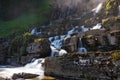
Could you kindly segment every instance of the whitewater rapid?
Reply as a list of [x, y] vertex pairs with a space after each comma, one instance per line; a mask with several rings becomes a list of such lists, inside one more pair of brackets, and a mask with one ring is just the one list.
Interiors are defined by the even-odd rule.
[[[39, 77], [36, 77], [40, 80], [44, 78], [44, 68], [42, 67], [42, 63], [44, 63], [44, 59], [37, 59], [35, 60], [34, 60], [30, 63], [29, 63], [22, 67], [17, 67], [15, 68], [11, 67], [11, 68], [6, 66], [4, 67], [1, 66], [0, 71], [0, 77], [7, 78], [11, 78], [13, 74], [18, 73], [28, 73], [40, 75]], [[27, 80], [29, 80], [28, 78]]]

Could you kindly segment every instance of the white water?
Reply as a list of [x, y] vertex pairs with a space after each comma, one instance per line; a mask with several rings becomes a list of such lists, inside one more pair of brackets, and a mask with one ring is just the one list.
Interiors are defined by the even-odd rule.
[[79, 45], [78, 52], [87, 53], [87, 50], [84, 46], [83, 48], [83, 44], [81, 38], [79, 40]]
[[31, 32], [31, 34], [36, 35], [42, 34], [40, 33], [42, 32], [38, 32], [37, 29], [38, 28], [33, 28]]
[[103, 4], [104, 3], [99, 3], [97, 7], [93, 9], [92, 8], [92, 12], [94, 12], [94, 16], [95, 15], [101, 11]]
[[0, 77], [7, 78], [11, 78], [14, 73], [23, 73], [21, 72], [28, 73], [41, 75], [37, 78], [42, 79], [43, 79], [44, 75], [44, 68], [42, 67], [42, 63], [44, 63], [44, 59], [37, 59], [35, 60], [30, 63], [29, 63], [26, 65], [22, 67], [10, 68], [0, 68], [1, 72], [0, 70]]
[[85, 32], [89, 30], [89, 28], [85, 28], [85, 26], [81, 26], [82, 31]]
[[93, 29], [101, 29], [102, 26], [101, 23], [98, 23], [97, 25], [92, 28]]
[[62, 48], [59, 52], [59, 56], [61, 56], [68, 53], [67, 52], [67, 51], [63, 49]]

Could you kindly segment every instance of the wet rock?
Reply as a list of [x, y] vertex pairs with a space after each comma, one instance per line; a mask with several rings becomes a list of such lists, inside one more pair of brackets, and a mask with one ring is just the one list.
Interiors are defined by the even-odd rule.
[[93, 54], [95, 53], [84, 54], [80, 54], [74, 53], [65, 55], [60, 57], [46, 58], [45, 63], [45, 75], [51, 76], [55, 76], [56, 78], [56, 76], [60, 77], [69, 78], [71, 80], [100, 80], [118, 80], [119, 78], [119, 72], [120, 74], [119, 66], [116, 66], [117, 64], [113, 62], [112, 58], [111, 57], [110, 59], [111, 55], [109, 52], [105, 53], [101, 52], [103, 53], [99, 53], [99, 55], [93, 57]]
[[40, 75], [35, 74], [25, 73], [20, 73], [16, 74], [13, 74], [12, 79], [16, 80], [17, 79], [21, 78], [26, 79], [35, 78], [39, 76]]

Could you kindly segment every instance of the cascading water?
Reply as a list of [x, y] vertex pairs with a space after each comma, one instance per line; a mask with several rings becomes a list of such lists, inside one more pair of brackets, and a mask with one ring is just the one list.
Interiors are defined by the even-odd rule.
[[101, 29], [102, 26], [101, 23], [98, 23], [97, 25], [92, 28], [93, 29]]
[[95, 15], [101, 11], [103, 4], [104, 3], [99, 3], [97, 7], [93, 9], [92, 8], [92, 12], [94, 12], [94, 16]]
[[78, 52], [87, 53], [87, 49], [84, 47], [83, 46], [82, 40], [83, 39], [79, 38], [79, 45]]
[[35, 60], [30, 63], [29, 63], [23, 67], [11, 68], [1, 68], [0, 75], [0, 77], [7, 78], [11, 78], [14, 73], [17, 73], [15, 74], [20, 73], [28, 73], [40, 75], [38, 78], [39, 80], [42, 79], [43, 79], [44, 75], [44, 68], [42, 67], [42, 63], [44, 63], [44, 59], [37, 59]]
[[37, 29], [38, 28], [33, 28], [31, 32], [31, 34], [36, 35], [42, 34], [40, 33], [42, 32], [38, 32]]

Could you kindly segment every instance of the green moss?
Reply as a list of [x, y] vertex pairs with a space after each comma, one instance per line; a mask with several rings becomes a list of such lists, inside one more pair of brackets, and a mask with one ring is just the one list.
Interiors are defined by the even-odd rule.
[[103, 19], [102, 22], [102, 26], [103, 24], [108, 31], [110, 28], [110, 27], [119, 26], [120, 26], [120, 17], [111, 17], [109, 18]]
[[120, 52], [119, 51], [115, 51], [112, 55], [113, 60], [115, 61], [119, 59], [120, 59]]
[[106, 13], [107, 15], [111, 14], [109, 15], [114, 15], [114, 16], [118, 15], [119, 9], [118, 10], [119, 2], [118, 0], [108, 0], [106, 4], [106, 7], [105, 8], [107, 12]]
[[92, 39], [93, 37], [93, 35], [89, 35], [85, 37], [88, 39]]
[[35, 39], [34, 42], [43, 42], [45, 40], [42, 38], [38, 38], [40, 39]]
[[16, 36], [11, 42], [9, 48], [9, 53], [10, 55], [14, 55], [18, 54], [19, 56], [19, 54], [23, 55], [26, 54], [26, 49], [29, 43], [33, 42], [34, 40], [34, 36], [31, 34], [27, 32], [28, 33], [26, 33], [21, 36]]

